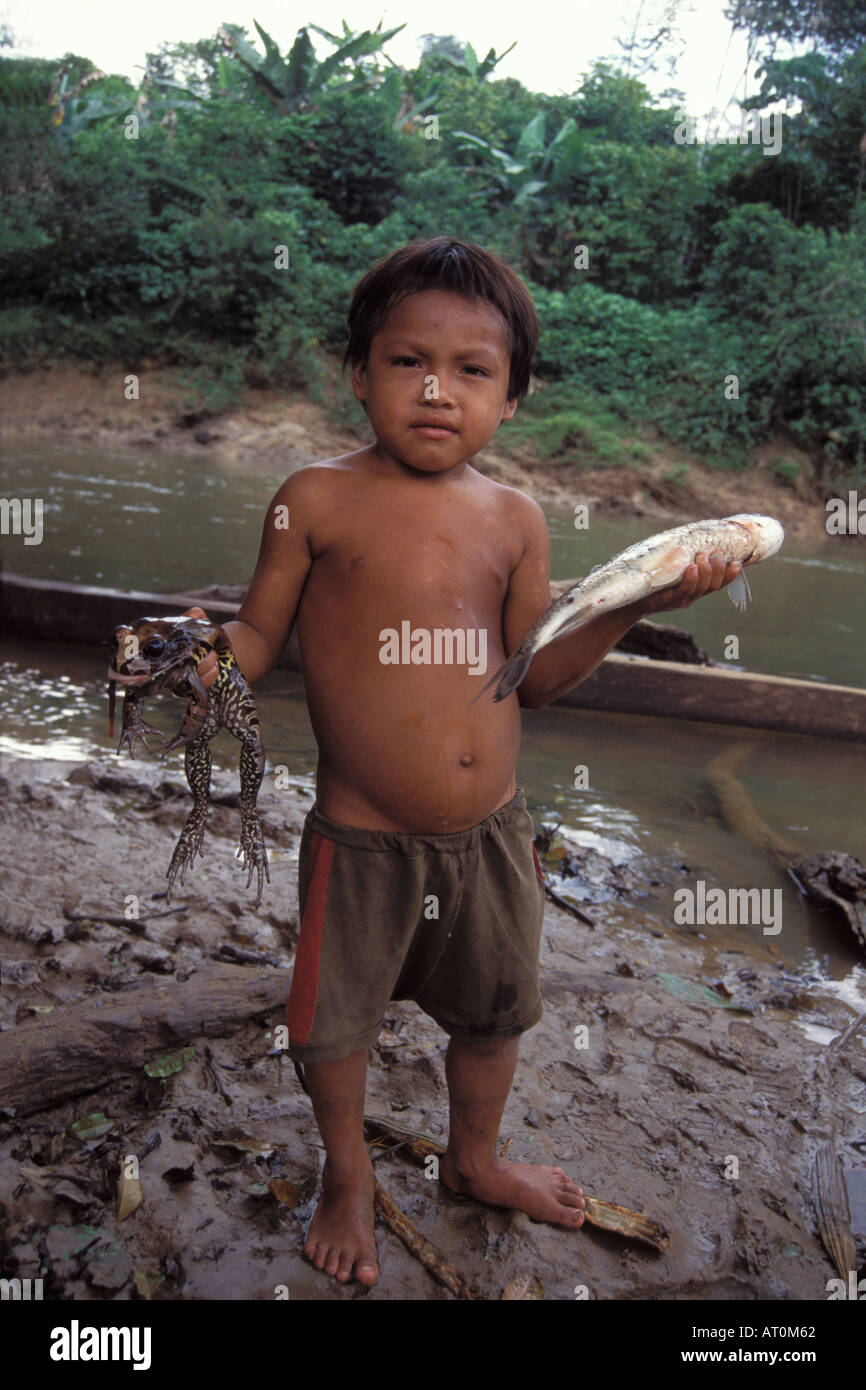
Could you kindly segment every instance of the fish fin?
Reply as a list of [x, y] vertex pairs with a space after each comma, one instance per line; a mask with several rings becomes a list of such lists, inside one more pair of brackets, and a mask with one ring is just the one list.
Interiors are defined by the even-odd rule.
[[741, 569], [735, 579], [727, 586], [726, 591], [731, 601], [740, 611], [744, 611], [751, 597], [751, 589], [744, 569]]
[[494, 685], [498, 683], [496, 692], [493, 698], [493, 702], [499, 702], [512, 693], [520, 684], [535, 654], [524, 655], [518, 651], [498, 669], [471, 703], [474, 703]]

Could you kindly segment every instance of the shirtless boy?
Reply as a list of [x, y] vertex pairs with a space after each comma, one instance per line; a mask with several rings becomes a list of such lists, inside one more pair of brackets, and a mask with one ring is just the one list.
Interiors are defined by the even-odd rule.
[[[316, 801], [304, 827], [300, 863], [301, 930], [287, 1012], [290, 1056], [303, 1064], [326, 1154], [322, 1195], [303, 1248], [315, 1266], [340, 1280], [375, 1284], [379, 1269], [373, 1231], [373, 1175], [362, 1132], [367, 1060], [391, 998], [413, 998], [450, 1034], [445, 1066], [450, 1102], [450, 1133], [439, 1176], [449, 1189], [573, 1229], [585, 1220], [583, 1190], [559, 1168], [502, 1160], [495, 1152], [500, 1123], [516, 1064], [519, 1036], [542, 1016], [537, 959], [545, 898], [531, 848], [532, 823], [515, 780], [522, 706], [539, 707], [586, 677], [631, 625], [648, 612], [682, 607], [732, 581], [741, 567], [701, 555], [677, 587], [597, 619], [539, 652], [515, 696], [498, 703], [473, 698], [550, 603], [548, 534], [542, 510], [530, 497], [479, 474], [471, 462], [527, 392], [538, 326], [529, 292], [507, 266], [480, 247], [441, 237], [403, 247], [371, 270], [357, 286], [350, 309], [348, 354], [354, 393], [366, 410], [376, 442], [357, 451], [302, 468], [286, 479], [269, 506], [256, 570], [237, 620], [225, 626], [241, 668], [254, 683], [280, 659], [296, 614], [307, 702], [319, 749]], [[382, 661], [386, 631], [447, 629], [486, 634], [486, 664]], [[207, 685], [215, 676], [213, 655], [198, 669]]]

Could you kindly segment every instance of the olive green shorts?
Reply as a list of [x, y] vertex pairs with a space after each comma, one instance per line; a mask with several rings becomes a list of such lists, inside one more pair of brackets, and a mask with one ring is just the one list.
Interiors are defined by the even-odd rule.
[[477, 826], [451, 834], [416, 835], [344, 826], [323, 816], [314, 804], [305, 821], [299, 856], [300, 933], [286, 1014], [290, 1057], [300, 1063], [336, 1060], [375, 1044], [390, 1000], [412, 999], [450, 1035], [466, 1042], [507, 1039], [532, 1027], [542, 1016], [538, 963], [545, 894], [532, 839], [532, 821], [521, 789], [514, 798]]

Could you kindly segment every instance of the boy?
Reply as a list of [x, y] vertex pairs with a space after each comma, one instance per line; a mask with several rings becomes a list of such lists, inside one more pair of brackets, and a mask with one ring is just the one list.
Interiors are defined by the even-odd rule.
[[[367, 1058], [391, 998], [414, 998], [450, 1035], [446, 1063], [451, 1131], [440, 1178], [452, 1190], [574, 1229], [584, 1222], [583, 1190], [558, 1168], [503, 1161], [495, 1147], [522, 1033], [542, 1016], [537, 960], [545, 897], [532, 846], [532, 823], [515, 780], [521, 705], [539, 707], [583, 680], [631, 625], [648, 612], [681, 607], [733, 580], [740, 566], [701, 556], [676, 588], [597, 619], [537, 654], [515, 699], [473, 702], [486, 674], [499, 667], [550, 603], [548, 536], [542, 510], [525, 495], [481, 476], [470, 463], [527, 392], [539, 326], [529, 294], [510, 268], [482, 248], [443, 236], [405, 246], [374, 267], [356, 287], [348, 317], [353, 390], [369, 418], [376, 442], [358, 451], [302, 468], [283, 483], [268, 509], [257, 567], [237, 619], [225, 625], [242, 671], [254, 683], [280, 658], [296, 614], [306, 694], [319, 751], [316, 802], [305, 823], [300, 856], [301, 929], [287, 1012], [291, 1057], [303, 1066], [326, 1153], [322, 1195], [303, 1249], [314, 1265], [340, 1280], [372, 1285], [379, 1274], [373, 1231], [373, 1178], [362, 1130]], [[448, 630], [449, 655], [431, 658], [436, 634]], [[199, 669], [206, 685], [215, 673], [212, 655]]]

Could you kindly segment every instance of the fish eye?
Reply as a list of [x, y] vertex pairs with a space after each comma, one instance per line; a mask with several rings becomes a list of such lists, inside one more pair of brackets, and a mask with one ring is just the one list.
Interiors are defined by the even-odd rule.
[[142, 649], [145, 655], [149, 657], [155, 657], [162, 654], [166, 645], [164, 639], [154, 636], [149, 639], [144, 645]]

